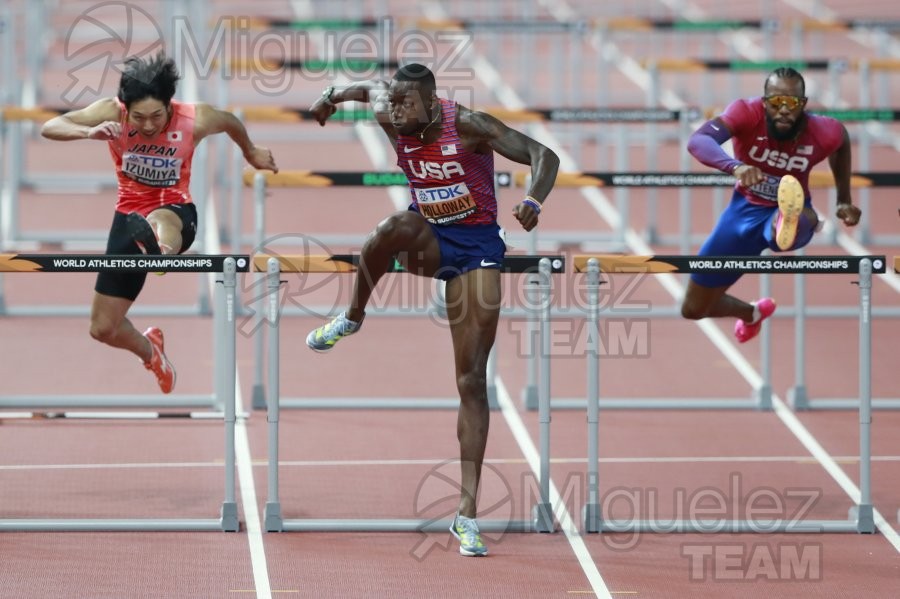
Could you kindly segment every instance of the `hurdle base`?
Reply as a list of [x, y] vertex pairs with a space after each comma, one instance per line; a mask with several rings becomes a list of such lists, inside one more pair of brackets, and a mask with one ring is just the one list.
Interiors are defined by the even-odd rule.
[[[522, 404], [526, 410], [533, 411], [538, 409], [539, 399], [538, 390], [536, 385], [527, 385], [522, 391], [521, 396]], [[553, 407], [556, 407], [554, 402]]]
[[490, 384], [487, 387], [487, 392], [488, 406], [490, 410], [494, 411], [500, 409], [497, 393], [497, 389], [496, 385]]
[[805, 385], [796, 385], [788, 390], [787, 395], [787, 401], [793, 410], [798, 411], [806, 411], [810, 409], [809, 399]]
[[0, 532], [127, 532], [150, 531], [176, 532], [185, 531], [216, 531], [221, 530], [221, 521], [216, 519], [8, 519], [0, 521]]
[[404, 409], [417, 410], [426, 409], [457, 410], [459, 406], [459, 398], [418, 398], [414, 399], [400, 398], [377, 398], [322, 397], [318, 398], [310, 397], [308, 398], [282, 398], [279, 403], [281, 409], [380, 409]]
[[203, 407], [214, 408], [219, 406], [217, 398], [213, 395], [174, 395], [162, 396], [158, 394], [148, 395], [110, 395], [106, 396], [90, 395], [70, 395], [66, 396], [52, 395], [22, 395], [0, 396], [0, 408], [14, 408], [18, 409], [37, 408], [43, 409], [58, 408], [186, 408]]
[[[851, 410], [855, 411], [859, 409], [859, 400], [851, 398], [837, 398], [833, 399], [827, 399], [807, 400], [808, 410]], [[896, 410], [900, 409], [900, 399], [892, 398], [871, 399], [871, 408], [874, 410]]]
[[267, 408], [267, 405], [264, 385], [260, 384], [254, 384], [252, 390], [252, 397], [251, 404], [253, 410], [263, 410]]
[[[448, 533], [453, 519], [296, 519], [282, 520], [282, 530], [288, 532], [397, 532]], [[533, 521], [523, 520], [479, 519], [478, 524], [481, 532], [501, 533], [514, 532], [536, 532]]]
[[872, 504], [861, 504], [852, 506], [849, 510], [849, 518], [856, 521], [857, 531], [862, 534], [873, 534], [876, 529], [874, 519], [874, 510]]
[[[599, 401], [599, 409], [632, 410], [676, 409], [683, 410], [760, 410], [759, 403], [756, 399], [749, 400], [742, 398], [707, 398], [703, 399], [681, 398], [604, 398]], [[555, 398], [550, 401], [552, 410], [571, 409], [585, 410], [587, 406], [587, 401], [579, 398]]]
[[772, 411], [773, 407], [772, 394], [772, 387], [768, 384], [764, 384], [755, 390], [752, 396], [758, 411]]
[[533, 506], [532, 511], [532, 520], [534, 531], [542, 533], [551, 533], [555, 532], [555, 526], [552, 508], [549, 503], [538, 503]]
[[859, 533], [857, 521], [853, 520], [808, 520], [804, 521], [776, 520], [769, 521], [763, 520], [611, 520], [601, 521], [602, 532], [621, 533], [643, 533], [666, 534], [700, 533], [707, 534], [736, 533], [756, 533], [761, 534], [784, 533], [812, 534], [823, 533]]
[[264, 509], [264, 523], [266, 532], [281, 532], [285, 529], [283, 527], [284, 521], [282, 517], [280, 502], [267, 502]]
[[240, 529], [240, 524], [238, 518], [237, 502], [223, 502], [221, 510], [221, 519], [220, 517], [221, 530], [227, 532], [238, 532]]
[[582, 509], [582, 528], [585, 533], [598, 533], [602, 531], [601, 507], [600, 504], [586, 504]]

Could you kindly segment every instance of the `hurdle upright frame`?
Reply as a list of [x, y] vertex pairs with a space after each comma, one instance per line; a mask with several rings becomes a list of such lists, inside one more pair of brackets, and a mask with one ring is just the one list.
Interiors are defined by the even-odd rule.
[[[13, 254], [0, 256], [0, 268], [5, 272], [96, 272], [104, 271], [129, 272], [207, 272], [222, 273], [216, 287], [216, 312], [225, 316], [217, 322], [217, 336], [222, 349], [216, 356], [216, 361], [221, 363], [217, 370], [216, 393], [224, 407], [224, 445], [225, 489], [219, 517], [214, 519], [178, 518], [88, 518], [0, 519], [0, 532], [99, 531], [217, 531], [234, 532], [240, 529], [236, 498], [236, 461], [235, 438], [236, 416], [236, 272], [247, 272], [250, 263], [249, 256], [212, 256], [200, 255], [178, 256], [84, 255]], [[66, 266], [54, 266], [53, 258], [77, 261]], [[136, 264], [131, 266], [111, 266], [119, 261], [129, 261]], [[79, 266], [79, 260], [86, 262]], [[142, 261], [148, 265], [139, 266]]]
[[[599, 286], [599, 272], [612, 273], [709, 272], [713, 267], [720, 271], [752, 273], [778, 272], [788, 274], [854, 273], [859, 275], [860, 306], [859, 311], [859, 395], [860, 455], [860, 500], [850, 508], [847, 520], [826, 520], [820, 519], [798, 520], [781, 519], [765, 520], [702, 520], [608, 520], [603, 518], [600, 500], [598, 465], [598, 435], [600, 400], [598, 390], [598, 372], [594, 364], [599, 361], [599, 352], [588, 352], [588, 442], [587, 501], [582, 513], [582, 524], [585, 532], [670, 533], [875, 533], [874, 510], [871, 497], [871, 293], [873, 272], [885, 272], [886, 256], [704, 256], [702, 260], [716, 266], [692, 267], [689, 260], [701, 260], [695, 256], [601, 256], [577, 256], [575, 271], [588, 271], [588, 286]], [[589, 310], [590, 326], [599, 339], [599, 308], [595, 303]], [[769, 266], [739, 266], [744, 260]], [[589, 301], [597, 302], [598, 293], [592, 290], [588, 294]], [[815, 267], [816, 260], [829, 266]], [[779, 261], [788, 266], [774, 267]]]
[[[280, 277], [282, 262], [288, 268], [297, 268], [304, 260], [298, 259], [256, 257], [255, 267], [261, 268], [260, 258], [265, 259], [267, 298], [266, 311], [269, 330], [267, 371], [270, 396], [267, 405], [268, 441], [268, 491], [264, 514], [264, 524], [266, 532], [446, 532], [452, 523], [449, 519], [283, 519], [279, 496], [279, 421], [280, 417], [279, 298]], [[540, 462], [539, 473], [539, 501], [532, 506], [531, 520], [479, 519], [479, 529], [484, 532], [555, 532], [555, 524], [550, 498], [549, 458], [550, 444], [550, 373], [549, 364], [541, 372], [540, 394], [539, 441]], [[554, 265], [549, 257], [539, 257], [538, 268], [540, 301], [539, 316], [540, 326], [539, 333], [543, 350], [549, 351], [550, 337], [549, 332], [551, 284], [552, 273], [561, 266]]]

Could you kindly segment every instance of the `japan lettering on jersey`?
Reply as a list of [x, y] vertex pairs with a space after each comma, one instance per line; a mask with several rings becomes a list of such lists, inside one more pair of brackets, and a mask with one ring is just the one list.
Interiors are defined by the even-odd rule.
[[720, 118], [733, 133], [732, 140], [735, 158], [746, 164], [757, 166], [765, 175], [765, 180], [748, 188], [737, 182], [736, 187], [751, 203], [770, 204], [777, 201], [778, 184], [783, 175], [790, 174], [796, 177], [803, 187], [805, 195], [809, 197], [809, 175], [812, 168], [836, 151], [843, 144], [843, 127], [836, 119], [806, 112], [806, 123], [796, 138], [786, 141], [779, 141], [770, 137], [767, 128], [764, 105], [761, 97], [738, 100], [730, 104]]
[[125, 213], [136, 211], [145, 215], [162, 205], [191, 202], [189, 191], [192, 155], [194, 150], [193, 136], [195, 109], [194, 105], [174, 101], [170, 103], [172, 114], [168, 124], [151, 139], [145, 138], [128, 123], [127, 115], [124, 105], [120, 103], [122, 111], [122, 131], [119, 137], [109, 141], [109, 149], [116, 166], [119, 188], [119, 194], [116, 210]]
[[487, 224], [496, 222], [497, 210], [494, 188], [493, 154], [478, 154], [465, 150], [456, 129], [457, 108], [455, 103], [441, 98], [442, 121], [440, 138], [431, 144], [424, 144], [415, 136], [398, 136], [396, 143], [398, 163], [409, 181], [413, 207], [430, 222], [440, 225], [455, 224]]

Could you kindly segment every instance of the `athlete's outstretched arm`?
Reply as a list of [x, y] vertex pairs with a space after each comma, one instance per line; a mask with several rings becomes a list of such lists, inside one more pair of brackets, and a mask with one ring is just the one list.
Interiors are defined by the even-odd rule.
[[242, 122], [230, 112], [217, 109], [207, 104], [199, 103], [195, 106], [194, 142], [196, 146], [204, 137], [224, 132], [238, 145], [248, 163], [255, 168], [271, 170], [277, 174], [278, 170], [271, 152], [268, 148], [255, 145], [251, 140]]
[[834, 176], [837, 193], [837, 205], [836, 216], [849, 226], [855, 226], [860, 220], [861, 210], [852, 204], [851, 193], [851, 171], [852, 155], [851, 144], [847, 130], [842, 124], [843, 134], [843, 143], [836, 151], [829, 156], [829, 165]]
[[759, 167], [745, 164], [729, 155], [721, 146], [724, 142], [733, 137], [733, 133], [721, 119], [717, 117], [705, 123], [691, 135], [688, 141], [687, 149], [692, 156], [703, 164], [732, 175], [739, 179], [743, 185], [748, 187], [760, 182], [765, 178]]
[[383, 80], [360, 81], [342, 88], [329, 86], [313, 104], [310, 109], [320, 126], [324, 126], [328, 118], [337, 111], [337, 104], [349, 101], [355, 101], [372, 104], [375, 119], [393, 142], [396, 138], [396, 131], [390, 121], [390, 108], [387, 94], [389, 87], [389, 83]]
[[104, 98], [94, 102], [85, 108], [74, 110], [50, 119], [42, 125], [41, 134], [44, 138], [60, 141], [66, 141], [84, 139], [107, 140], [117, 137], [121, 132], [121, 126], [119, 120], [121, 116], [121, 108], [114, 98]]
[[531, 166], [531, 184], [526, 200], [514, 207], [514, 214], [527, 232], [536, 226], [540, 207], [531, 205], [529, 200], [536, 201], [540, 206], [545, 201], [555, 183], [559, 165], [559, 158], [554, 152], [542, 144], [518, 131], [507, 126], [497, 118], [482, 112], [466, 110], [461, 107], [458, 130], [464, 140], [477, 140], [484, 151], [494, 151], [513, 161]]

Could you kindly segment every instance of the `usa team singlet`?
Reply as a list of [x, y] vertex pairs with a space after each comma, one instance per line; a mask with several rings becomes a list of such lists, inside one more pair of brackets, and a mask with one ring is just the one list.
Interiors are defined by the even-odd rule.
[[396, 142], [397, 162], [409, 181], [413, 208], [434, 225], [470, 225], [495, 223], [497, 219], [497, 204], [494, 188], [494, 164], [493, 153], [479, 154], [468, 151], [463, 146], [456, 128], [457, 104], [449, 100], [439, 99], [442, 115], [441, 134], [437, 141], [426, 145], [414, 136], [398, 135]]
[[189, 191], [191, 164], [194, 148], [193, 134], [195, 118], [195, 105], [174, 101], [170, 103], [172, 115], [167, 126], [151, 139], [146, 139], [134, 128], [128, 124], [126, 109], [120, 101], [122, 132], [120, 136], [109, 141], [109, 149], [115, 164], [118, 181], [118, 199], [115, 211], [126, 214], [135, 211], [145, 216], [161, 206], [191, 202]]
[[809, 185], [809, 174], [813, 166], [824, 160], [838, 149], [843, 144], [843, 128], [838, 120], [806, 112], [806, 123], [796, 139], [781, 141], [769, 137], [762, 97], [733, 101], [720, 117], [733, 133], [732, 140], [735, 158], [745, 164], [758, 167], [764, 174], [765, 180], [748, 188], [737, 182], [736, 189], [752, 204], [770, 206], [777, 202], [777, 191], [780, 178], [787, 173], [796, 177], [802, 186], [806, 197], [810, 197]]

